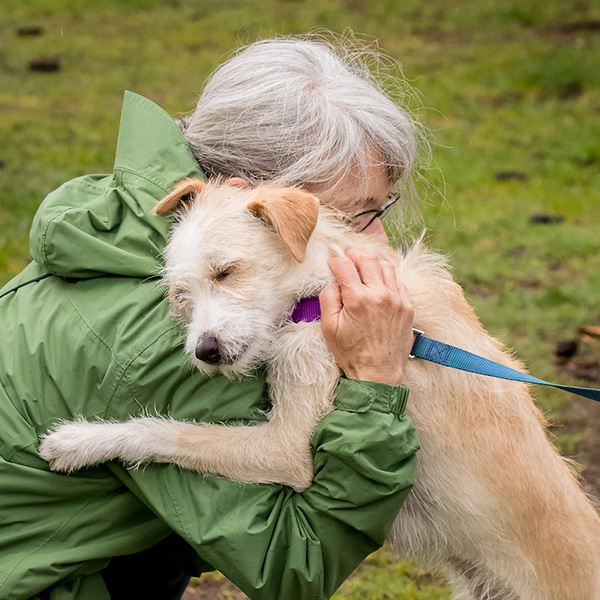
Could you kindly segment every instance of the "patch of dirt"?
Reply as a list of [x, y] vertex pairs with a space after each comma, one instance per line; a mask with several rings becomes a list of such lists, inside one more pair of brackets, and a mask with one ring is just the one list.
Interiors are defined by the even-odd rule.
[[548, 269], [551, 271], [562, 271], [568, 268], [565, 262], [559, 259], [553, 261], [548, 264]]
[[522, 101], [525, 96], [523, 92], [519, 92], [511, 91], [512, 92], [507, 92], [494, 96], [489, 96], [481, 95], [477, 97], [482, 103], [494, 108], [500, 108], [516, 104]]
[[[571, 434], [581, 436], [581, 440], [575, 445], [573, 458], [578, 464], [586, 465], [581, 474], [583, 487], [585, 491], [596, 499], [596, 504], [600, 503], [600, 403], [584, 398], [573, 396], [573, 399], [560, 414], [563, 424], [557, 427], [550, 427], [550, 431], [558, 435], [567, 435]], [[600, 387], [600, 345], [597, 339], [582, 333], [575, 348], [573, 353], [568, 356], [555, 356], [561, 379], [576, 378], [574, 385], [593, 387]], [[556, 350], [563, 349], [557, 346]]]
[[552, 224], [556, 224], [563, 223], [565, 219], [564, 215], [560, 215], [541, 213], [536, 213], [529, 216], [529, 222], [533, 224], [546, 224], [544, 225]]
[[[592, 442], [598, 439], [598, 435], [600, 432], [600, 427], [598, 426], [592, 429], [591, 437], [586, 437], [586, 441], [581, 443], [582, 450], [586, 452], [588, 457], [588, 463], [582, 473], [582, 486], [586, 493], [590, 496], [597, 508], [600, 508], [600, 444]], [[597, 412], [594, 417], [597, 424], [599, 415]]]
[[600, 404], [584, 398], [577, 398], [569, 405], [568, 412], [563, 413], [564, 423], [560, 426], [550, 426], [549, 431], [557, 435], [581, 434], [581, 441], [576, 444], [574, 456], [568, 456], [577, 463], [586, 465], [581, 472], [581, 483], [583, 488], [595, 501], [596, 506], [600, 501], [600, 442]]
[[495, 173], [495, 179], [500, 182], [507, 181], [513, 181], [528, 182], [529, 177], [526, 173], [518, 171], [500, 171]]
[[525, 246], [519, 245], [508, 249], [505, 253], [507, 257], [516, 258], [523, 258], [528, 255], [528, 251]]
[[533, 290], [542, 288], [543, 286], [542, 282], [536, 279], [531, 278], [527, 279], [516, 279], [514, 280], [516, 284], [519, 288]]
[[29, 63], [29, 67], [31, 71], [46, 72], [55, 72], [61, 70], [61, 62], [59, 58], [53, 57], [42, 57], [40, 58], [31, 60]]
[[413, 582], [419, 591], [421, 590], [423, 586], [434, 586], [443, 587], [449, 584], [443, 576], [428, 572], [424, 572], [413, 578]]
[[577, 352], [579, 348], [579, 339], [570, 339], [568, 340], [562, 340], [557, 342], [555, 346], [555, 361], [560, 364], [564, 364], [574, 356]]
[[595, 359], [579, 359], [570, 361], [566, 367], [566, 371], [573, 376], [591, 385], [600, 384], [600, 362]]
[[415, 35], [424, 38], [424, 40], [434, 42], [444, 46], [462, 46], [469, 45], [472, 41], [473, 34], [469, 31], [465, 30], [461, 31], [446, 31], [434, 26], [430, 26], [428, 27], [415, 27], [412, 32]]
[[242, 591], [224, 577], [217, 577], [211, 575], [198, 579], [194, 579], [187, 588], [183, 596], [182, 600], [248, 600], [248, 598]]
[[41, 36], [44, 32], [44, 28], [40, 26], [29, 25], [27, 26], [22, 26], [17, 29], [17, 35], [22, 37], [31, 36]]
[[366, 4], [364, 0], [346, 0], [345, 4], [348, 11], [353, 12], [364, 13], [367, 8]]
[[596, 19], [581, 20], [557, 24], [542, 28], [537, 28], [537, 34], [542, 38], [560, 44], [571, 44], [579, 39], [589, 37], [600, 34], [600, 20]]
[[583, 20], [566, 23], [562, 24], [559, 28], [559, 30], [566, 33], [583, 32], [595, 32], [600, 33], [600, 20], [596, 19], [592, 19], [588, 20]]
[[[193, 579], [183, 595], [182, 600], [249, 600], [247, 596], [238, 588], [221, 575], [217, 573], [210, 573], [201, 578]], [[419, 591], [425, 586], [433, 586], [444, 587], [448, 584], [446, 578], [440, 574], [428, 571], [420, 567], [416, 567], [415, 572], [408, 575]], [[369, 557], [349, 578], [350, 579], [356, 576], [360, 576], [361, 570], [370, 563], [372, 569], [373, 565]], [[391, 560], [397, 560], [392, 557]]]

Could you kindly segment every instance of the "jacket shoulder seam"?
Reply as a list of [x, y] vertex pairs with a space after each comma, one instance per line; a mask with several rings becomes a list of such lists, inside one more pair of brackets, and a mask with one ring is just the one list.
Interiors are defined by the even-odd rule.
[[163, 193], [168, 194], [170, 190], [167, 189], [158, 183], [154, 180], [134, 169], [124, 166], [118, 165], [120, 166], [115, 165], [114, 170], [115, 173], [120, 172], [125, 172], [136, 176], [150, 183], [160, 189]]

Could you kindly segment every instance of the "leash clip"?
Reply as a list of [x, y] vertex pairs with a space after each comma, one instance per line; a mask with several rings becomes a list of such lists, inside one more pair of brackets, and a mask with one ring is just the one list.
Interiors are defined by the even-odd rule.
[[[419, 336], [420, 336], [424, 335], [424, 331], [414, 328], [412, 328], [412, 331], [415, 336], [415, 343]], [[412, 349], [411, 352], [408, 357], [410, 359], [415, 359], [416, 355], [412, 353]], [[414, 349], [414, 343], [412, 348]]]

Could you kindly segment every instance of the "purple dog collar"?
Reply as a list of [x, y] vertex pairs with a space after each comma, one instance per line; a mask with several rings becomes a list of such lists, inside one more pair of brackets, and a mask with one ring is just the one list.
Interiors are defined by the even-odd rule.
[[318, 295], [301, 299], [295, 306], [291, 315], [291, 319], [293, 323], [306, 322], [311, 322], [320, 320], [321, 316], [321, 312]]

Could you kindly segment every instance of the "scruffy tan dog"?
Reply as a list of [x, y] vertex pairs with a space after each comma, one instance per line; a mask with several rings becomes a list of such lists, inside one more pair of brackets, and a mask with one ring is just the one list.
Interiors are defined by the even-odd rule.
[[[331, 410], [339, 371], [322, 337], [319, 323], [291, 323], [288, 316], [297, 299], [318, 293], [333, 280], [326, 261], [350, 248], [361, 248], [395, 262], [399, 279], [407, 285], [415, 312], [415, 326], [433, 337], [514, 368], [521, 368], [482, 327], [440, 258], [417, 244], [404, 253], [396, 254], [372, 237], [354, 233], [312, 195], [297, 189], [264, 185], [250, 190], [186, 179], [156, 207], [159, 215], [176, 208], [182, 209], [167, 250], [165, 278], [173, 308], [187, 330], [186, 349], [201, 371], [218, 371], [233, 378], [259, 363], [266, 363], [273, 407], [266, 423], [237, 427], [179, 422], [160, 418], [136, 418], [124, 423], [79, 422], [63, 424], [43, 440], [39, 453], [57, 470], [70, 471], [116, 458], [135, 465], [147, 461], [174, 462], [187, 469], [217, 474], [242, 482], [278, 482], [302, 490], [311, 484], [312, 466], [309, 443], [318, 421]], [[445, 567], [451, 575], [457, 600], [600, 600], [600, 520], [568, 468], [546, 437], [543, 417], [535, 407], [526, 385], [471, 375], [415, 359], [406, 366], [405, 381], [411, 390], [408, 410], [422, 440], [414, 488], [399, 514], [388, 539], [393, 549]]]

